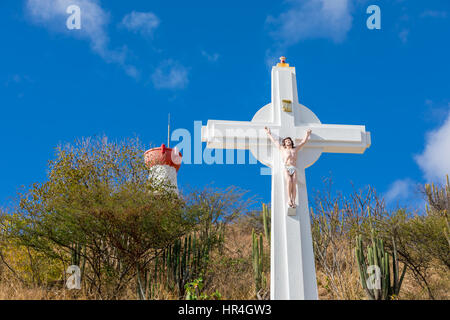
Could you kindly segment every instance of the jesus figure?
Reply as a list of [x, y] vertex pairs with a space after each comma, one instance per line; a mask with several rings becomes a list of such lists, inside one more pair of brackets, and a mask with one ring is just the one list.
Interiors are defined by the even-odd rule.
[[270, 139], [278, 148], [280, 150], [285, 168], [284, 173], [288, 195], [289, 200], [288, 203], [289, 207], [296, 208], [295, 197], [296, 199], [296, 192], [297, 172], [296, 164], [298, 155], [298, 151], [306, 144], [310, 137], [312, 130], [308, 129], [306, 132], [306, 136], [302, 139], [296, 139], [297, 145], [294, 146], [293, 140], [289, 137], [283, 138], [281, 145], [278, 140], [273, 137], [269, 128], [265, 127], [267, 134]]

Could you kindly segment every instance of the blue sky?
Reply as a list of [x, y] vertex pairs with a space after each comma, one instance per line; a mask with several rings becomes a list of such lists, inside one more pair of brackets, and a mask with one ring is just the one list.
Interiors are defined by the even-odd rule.
[[[324, 124], [363, 124], [372, 134], [372, 145], [364, 155], [340, 154], [323, 154], [317, 163], [306, 171], [309, 193], [322, 188], [322, 179], [332, 174], [335, 188], [347, 192], [352, 191], [351, 182], [358, 188], [371, 184], [392, 203], [412, 203], [416, 184], [439, 179], [450, 171], [450, 85], [448, 76], [450, 69], [450, 1], [413, 1], [315, 0], [293, 1], [190, 1], [2, 0], [0, 4], [0, 33], [2, 42], [0, 53], [0, 204], [7, 205], [20, 186], [45, 180], [47, 161], [54, 157], [54, 149], [61, 142], [72, 142], [77, 138], [104, 134], [113, 140], [137, 136], [147, 144], [159, 145], [167, 139], [167, 114], [171, 112], [173, 129], [185, 128], [193, 132], [194, 120], [206, 123], [207, 119], [250, 120], [258, 109], [270, 101], [270, 66], [276, 64], [278, 55], [285, 55], [296, 69], [300, 102], [316, 113]], [[261, 165], [203, 165], [182, 165], [178, 180], [180, 187], [213, 185], [219, 187], [237, 185], [266, 202], [270, 201], [270, 177], [259, 175]], [[66, 7], [76, 3], [81, 9], [82, 30], [68, 30]], [[366, 27], [367, 7], [374, 4], [381, 8], [381, 30], [370, 30]]]

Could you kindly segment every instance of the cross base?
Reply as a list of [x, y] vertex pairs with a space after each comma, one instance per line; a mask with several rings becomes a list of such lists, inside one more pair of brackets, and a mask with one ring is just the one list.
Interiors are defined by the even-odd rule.
[[296, 208], [293, 208], [288, 206], [287, 215], [290, 216], [295, 216], [296, 214]]

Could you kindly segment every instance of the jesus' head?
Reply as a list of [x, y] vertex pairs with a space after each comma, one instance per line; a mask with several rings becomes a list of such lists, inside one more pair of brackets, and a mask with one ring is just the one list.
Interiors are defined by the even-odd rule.
[[292, 139], [289, 137], [287, 137], [282, 140], [282, 146], [285, 148], [294, 148], [294, 144]]

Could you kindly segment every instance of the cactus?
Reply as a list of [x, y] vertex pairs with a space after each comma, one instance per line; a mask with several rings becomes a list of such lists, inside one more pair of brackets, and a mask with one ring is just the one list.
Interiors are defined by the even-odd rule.
[[270, 216], [268, 208], [266, 204], [263, 204], [263, 208], [262, 212], [263, 220], [264, 233], [267, 241], [270, 243], [271, 236], [270, 233]]
[[146, 295], [147, 288], [146, 284], [147, 280], [147, 273], [145, 270], [143, 273], [141, 269], [140, 271], [140, 267], [139, 264], [136, 268], [136, 290], [137, 296], [139, 300], [145, 300], [147, 293]]
[[209, 261], [209, 255], [211, 248], [210, 242], [203, 243], [195, 236], [190, 235], [182, 240], [180, 239], [176, 241], [172, 249], [171, 255], [172, 259], [167, 259], [168, 262], [167, 267], [168, 274], [172, 274], [172, 278], [169, 277], [169, 285], [172, 281], [171, 288], [177, 287], [180, 296], [184, 296], [185, 286], [186, 284], [204, 273], [206, 266]]
[[[367, 249], [367, 259], [364, 255], [362, 237], [361, 235], [356, 237], [356, 246], [355, 250], [357, 262], [359, 269], [361, 284], [369, 299], [374, 300], [388, 300], [393, 298], [399, 294], [403, 279], [406, 272], [406, 264], [404, 267], [401, 275], [399, 279], [399, 270], [397, 250], [394, 237], [392, 240], [393, 242], [392, 269], [392, 285], [391, 283], [390, 254], [384, 250], [384, 245], [383, 240], [375, 238], [374, 232], [372, 228], [372, 243]], [[375, 270], [376, 283], [369, 283], [373, 279], [367, 277], [367, 274], [373, 266]]]
[[263, 268], [264, 254], [263, 241], [263, 237], [261, 233], [258, 237], [254, 230], [252, 230], [252, 257], [254, 274], [255, 288], [255, 292], [257, 296], [261, 289], [265, 287], [266, 281]]
[[205, 271], [207, 263], [209, 262], [209, 254], [211, 249], [211, 245], [210, 241], [202, 242], [194, 235], [190, 235], [182, 239], [178, 239], [172, 244], [162, 251], [160, 255], [156, 257], [153, 263], [153, 275], [150, 276], [148, 270], [137, 270], [137, 295], [139, 299], [154, 299], [158, 290], [164, 285], [166, 289], [171, 291], [177, 290], [180, 297], [184, 296], [186, 284], [196, 278], [203, 275]]
[[[261, 290], [264, 289], [265, 290], [267, 286], [267, 280], [265, 276], [264, 263], [264, 256], [263, 235], [261, 234], [257, 235], [253, 228], [252, 233], [252, 262], [254, 275], [255, 287], [255, 293], [258, 299], [263, 299], [260, 295]], [[265, 203], [262, 206], [262, 215], [263, 221], [264, 235], [268, 244], [270, 245], [271, 234], [270, 233], [270, 215], [268, 207]]]

